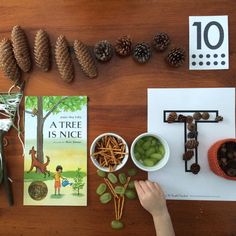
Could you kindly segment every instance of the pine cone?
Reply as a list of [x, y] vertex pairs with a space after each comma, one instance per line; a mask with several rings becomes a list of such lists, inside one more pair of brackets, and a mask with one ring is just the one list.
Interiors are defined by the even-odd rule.
[[0, 66], [2, 69], [5, 75], [10, 79], [15, 82], [20, 80], [21, 74], [20, 68], [18, 66], [15, 58], [13, 52], [12, 46], [10, 40], [6, 39], [3, 39], [0, 44]]
[[199, 112], [195, 112], [193, 115], [194, 120], [199, 121], [202, 117], [201, 113]]
[[21, 28], [20, 26], [14, 26], [12, 30], [12, 34], [11, 34], [13, 49], [14, 55], [19, 66], [24, 72], [29, 72], [31, 68], [31, 64], [30, 51], [28, 43], [26, 36], [24, 32]]
[[113, 49], [111, 44], [106, 40], [102, 40], [95, 44], [94, 49], [94, 53], [97, 60], [102, 62], [106, 62], [110, 60], [112, 58], [113, 54]]
[[187, 141], [185, 145], [186, 147], [186, 148], [190, 149], [194, 149], [194, 148], [198, 147], [199, 143], [198, 141], [194, 139], [191, 139]]
[[119, 38], [118, 38], [115, 45], [115, 50], [118, 55], [123, 57], [128, 56], [132, 53], [132, 41], [130, 37], [128, 36], [124, 36]]
[[223, 117], [221, 116], [216, 116], [215, 121], [219, 122], [222, 121], [223, 121]]
[[49, 70], [50, 66], [50, 43], [48, 35], [46, 32], [40, 29], [41, 30], [37, 31], [35, 38], [34, 50], [34, 54], [36, 65], [44, 71], [46, 72]]
[[69, 49], [68, 44], [65, 37], [62, 35], [60, 35], [57, 40], [56, 42], [55, 51], [55, 57], [57, 66], [62, 80], [68, 83], [72, 81], [74, 77], [74, 70], [70, 53], [69, 54]]
[[153, 43], [152, 43], [154, 48], [158, 51], [164, 51], [168, 46], [170, 42], [170, 38], [169, 38], [168, 34], [167, 34], [163, 32], [162, 32], [160, 33], [159, 33], [154, 36]]
[[98, 74], [94, 59], [93, 58], [89, 50], [86, 45], [79, 41], [80, 40], [75, 40], [74, 43], [74, 51], [77, 59], [80, 65], [82, 70], [85, 74], [87, 76], [90, 78], [95, 78]]
[[167, 118], [167, 122], [169, 123], [173, 123], [177, 118], [177, 113], [176, 112], [173, 112], [169, 113], [169, 114]]
[[141, 64], [145, 63], [150, 59], [151, 55], [151, 51], [150, 46], [146, 43], [142, 42], [144, 43], [140, 43], [136, 45], [134, 49], [133, 56], [134, 60]]
[[168, 54], [166, 59], [167, 59], [168, 64], [174, 67], [178, 67], [182, 65], [184, 63], [185, 59], [185, 53], [184, 49], [180, 48], [173, 48]]
[[210, 118], [210, 114], [208, 112], [204, 112], [200, 115], [202, 115], [202, 119], [207, 120]]
[[193, 163], [190, 168], [191, 172], [194, 174], [198, 174], [200, 170], [200, 165], [196, 164], [198, 163]]
[[183, 155], [183, 160], [189, 161], [190, 160], [191, 160], [194, 155], [194, 152], [191, 150], [186, 151]]

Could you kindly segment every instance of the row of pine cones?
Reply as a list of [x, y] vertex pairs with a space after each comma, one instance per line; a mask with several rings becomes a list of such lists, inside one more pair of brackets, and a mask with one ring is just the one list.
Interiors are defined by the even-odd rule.
[[[93, 56], [87, 45], [76, 39], [73, 46], [74, 52], [81, 69], [88, 78], [94, 78], [99, 74], [95, 62], [95, 58], [101, 62], [106, 62], [110, 60], [115, 52], [120, 56], [124, 57], [132, 55], [135, 61], [139, 63], [145, 63], [151, 58], [151, 47], [146, 43], [138, 43], [134, 48], [130, 36], [123, 36], [117, 40], [114, 47], [106, 40], [101, 41], [94, 45]], [[3, 39], [0, 43], [0, 66], [8, 78], [15, 82], [20, 81], [21, 72], [28, 72], [32, 69], [32, 64], [29, 44], [23, 29], [19, 26], [14, 26], [11, 35], [11, 40], [7, 39]], [[71, 82], [74, 77], [74, 72], [70, 47], [65, 37], [61, 35], [57, 39], [55, 47], [55, 59], [61, 78], [66, 82]], [[50, 70], [51, 64], [51, 46], [48, 34], [44, 30], [39, 30], [36, 34], [34, 44], [34, 57], [36, 65], [45, 72]], [[185, 53], [183, 49], [179, 48], [175, 48], [170, 50], [166, 58], [167, 62], [172, 66], [177, 67], [183, 64], [185, 57]], [[164, 51], [168, 46], [170, 42], [169, 36], [165, 33], [159, 33], [153, 38], [152, 46], [158, 51]]]

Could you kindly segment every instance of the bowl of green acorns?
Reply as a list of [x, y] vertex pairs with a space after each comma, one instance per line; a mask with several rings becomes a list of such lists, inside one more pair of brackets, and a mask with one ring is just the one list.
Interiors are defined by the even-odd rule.
[[136, 137], [131, 146], [131, 157], [135, 165], [142, 170], [147, 171], [155, 171], [160, 169], [165, 166], [169, 159], [170, 153], [170, 149], [168, 144], [166, 140], [160, 136], [156, 134], [152, 133], [143, 133]]

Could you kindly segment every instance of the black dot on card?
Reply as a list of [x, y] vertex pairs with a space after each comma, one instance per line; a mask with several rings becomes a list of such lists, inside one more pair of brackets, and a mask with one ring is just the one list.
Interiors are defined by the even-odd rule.
[[224, 58], [225, 56], [225, 54], [221, 54], [221, 57]]
[[225, 65], [225, 61], [221, 61], [221, 65]]
[[202, 66], [203, 64], [203, 62], [199, 62], [199, 65]]
[[201, 54], [199, 54], [199, 58], [203, 58], [203, 55]]
[[196, 62], [192, 62], [192, 65], [195, 66], [196, 66]]
[[206, 64], [207, 65], [209, 66], [210, 65], [210, 61], [207, 61]]
[[209, 58], [210, 58], [210, 54], [207, 54], [206, 57]]
[[214, 54], [214, 58], [217, 58], [218, 56], [218, 54]]
[[192, 58], [196, 58], [196, 55], [194, 54], [192, 54]]
[[216, 61], [214, 61], [214, 65], [218, 65], [218, 62]]

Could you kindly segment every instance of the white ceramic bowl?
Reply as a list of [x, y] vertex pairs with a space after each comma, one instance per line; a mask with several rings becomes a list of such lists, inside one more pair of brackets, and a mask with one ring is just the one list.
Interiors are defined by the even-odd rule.
[[128, 159], [129, 153], [129, 149], [128, 145], [124, 139], [120, 136], [114, 133], [103, 133], [95, 138], [90, 147], [90, 157], [94, 165], [99, 169], [106, 172], [110, 172], [109, 168], [107, 167], [101, 167], [97, 161], [93, 156], [92, 154], [93, 154], [95, 149], [96, 143], [99, 140], [103, 137], [106, 136], [113, 136], [121, 140], [126, 146], [125, 152], [127, 153], [120, 164], [116, 166], [115, 170], [112, 171], [114, 172], [122, 168], [126, 163]]
[[[168, 144], [166, 140], [160, 136], [153, 133], [143, 133], [136, 137], [135, 139], [132, 143], [131, 148], [131, 157], [135, 165], [142, 170], [147, 171], [149, 172], [158, 170], [165, 166], [169, 159], [170, 153], [170, 149]], [[157, 139], [161, 142], [164, 147], [165, 151], [164, 157], [155, 165], [151, 167], [146, 166], [142, 164], [135, 158], [134, 151], [135, 144], [136, 144], [138, 140], [147, 136], [151, 136]]]

